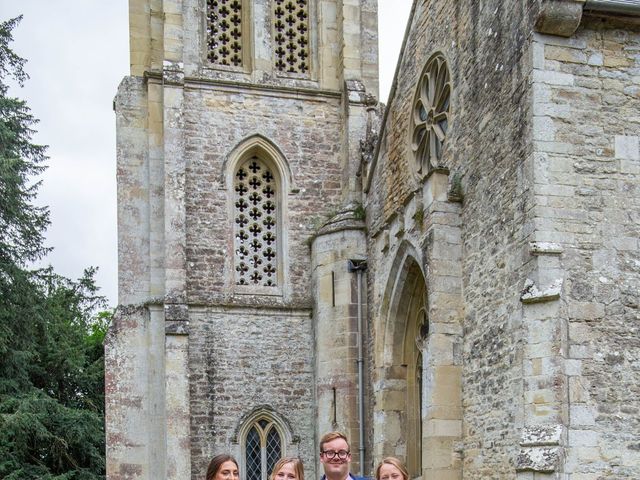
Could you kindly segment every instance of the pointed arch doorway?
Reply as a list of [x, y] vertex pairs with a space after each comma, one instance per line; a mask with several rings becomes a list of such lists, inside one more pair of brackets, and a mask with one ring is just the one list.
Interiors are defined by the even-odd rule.
[[423, 468], [422, 427], [423, 382], [424, 376], [423, 368], [426, 340], [428, 336], [429, 326], [427, 315], [427, 289], [424, 275], [414, 255], [406, 253], [396, 260], [397, 267], [391, 272], [386, 314], [382, 315], [382, 333], [384, 340], [377, 352], [376, 411], [374, 426], [375, 447], [377, 456], [382, 457], [392, 455], [404, 460], [411, 478], [421, 477]]
[[396, 456], [407, 464], [411, 478], [429, 480], [462, 478], [462, 464], [459, 446], [462, 433], [462, 368], [460, 360], [461, 328], [458, 320], [462, 308], [459, 302], [459, 287], [451, 282], [450, 271], [431, 268], [425, 276], [427, 261], [423, 259], [411, 245], [404, 243], [399, 249], [390, 272], [380, 313], [376, 318], [376, 333], [382, 337], [375, 347], [376, 374], [374, 386], [376, 400], [374, 415], [374, 449], [376, 462], [386, 456]]

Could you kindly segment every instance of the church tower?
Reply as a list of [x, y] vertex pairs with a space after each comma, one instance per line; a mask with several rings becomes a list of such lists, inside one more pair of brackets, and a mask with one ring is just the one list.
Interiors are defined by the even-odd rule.
[[[264, 480], [279, 456], [301, 456], [309, 479], [317, 476], [317, 440], [327, 429], [338, 428], [350, 433], [355, 467], [360, 462], [358, 432], [356, 311], [365, 308], [364, 301], [355, 302], [363, 273], [348, 272], [349, 259], [359, 269], [366, 250], [359, 171], [366, 135], [376, 114], [378, 90], [377, 0], [129, 0], [131, 73], [122, 81], [116, 97], [119, 266], [119, 307], [106, 344], [107, 479], [202, 479], [211, 456], [229, 452], [239, 460], [243, 479]], [[325, 255], [338, 235], [349, 240], [342, 250]]]

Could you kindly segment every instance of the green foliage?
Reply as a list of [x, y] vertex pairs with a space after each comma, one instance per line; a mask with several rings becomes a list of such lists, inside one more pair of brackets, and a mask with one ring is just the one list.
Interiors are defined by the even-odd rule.
[[363, 220], [366, 218], [366, 211], [364, 207], [361, 203], [357, 203], [357, 204], [354, 209], [354, 215], [356, 219]]
[[102, 343], [111, 312], [102, 312], [96, 319], [90, 312], [103, 305], [103, 298], [96, 296], [92, 277], [95, 271], [87, 270], [79, 282], [73, 282], [46, 269], [23, 276], [22, 281], [13, 285], [3, 284], [0, 291], [0, 341], [3, 347], [0, 357], [0, 478], [74, 478], [99, 479], [104, 472], [104, 360]]
[[421, 204], [416, 210], [412, 218], [414, 219], [416, 225], [420, 230], [423, 226], [424, 220], [424, 208]]
[[458, 173], [454, 173], [451, 177], [449, 186], [448, 197], [449, 200], [455, 202], [462, 202], [464, 198], [464, 195], [462, 181], [462, 176]]
[[49, 222], [47, 209], [32, 205], [39, 183], [29, 183], [44, 169], [45, 147], [31, 144], [32, 127], [36, 122], [24, 101], [7, 97], [8, 88], [5, 81], [9, 76], [21, 84], [27, 77], [23, 69], [24, 61], [10, 50], [11, 32], [21, 18], [0, 23], [0, 349], [0, 479], [104, 479], [104, 364], [103, 341], [112, 312], [93, 313], [105, 305], [94, 282], [95, 269], [88, 269], [78, 281], [72, 281], [54, 273], [52, 269], [29, 269], [28, 265], [48, 251], [43, 245], [44, 231]]
[[0, 263], [12, 262], [24, 266], [26, 262], [36, 260], [46, 253], [42, 240], [44, 230], [49, 223], [48, 209], [31, 204], [36, 195], [39, 182], [29, 184], [29, 178], [40, 173], [45, 168], [42, 164], [46, 158], [44, 146], [32, 144], [30, 140], [34, 132], [32, 128], [37, 122], [24, 101], [7, 96], [8, 87], [7, 78], [13, 78], [20, 85], [28, 78], [23, 69], [25, 61], [13, 53], [8, 45], [12, 40], [11, 32], [22, 17], [0, 23], [0, 196], [2, 203], [0, 210]]

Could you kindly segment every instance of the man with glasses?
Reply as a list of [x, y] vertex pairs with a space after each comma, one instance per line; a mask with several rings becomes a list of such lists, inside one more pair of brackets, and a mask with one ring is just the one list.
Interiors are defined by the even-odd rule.
[[350, 447], [345, 435], [339, 432], [331, 432], [324, 435], [320, 441], [320, 460], [323, 466], [324, 474], [320, 480], [366, 480], [362, 477], [358, 477], [353, 475], [349, 472], [351, 459]]

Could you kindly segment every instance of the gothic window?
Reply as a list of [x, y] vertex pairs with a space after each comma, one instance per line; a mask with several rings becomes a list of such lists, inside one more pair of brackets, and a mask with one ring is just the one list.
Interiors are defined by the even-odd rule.
[[416, 171], [420, 174], [427, 174], [434, 168], [440, 166], [444, 144], [449, 124], [449, 118], [451, 87], [449, 70], [443, 54], [437, 53], [430, 58], [423, 70], [418, 82], [418, 87], [414, 99], [411, 118], [411, 146], [414, 157]]
[[242, 65], [242, 0], [207, 0], [207, 42], [208, 50], [207, 57], [212, 64], [240, 67]]
[[308, 6], [309, 0], [272, 0], [273, 8], [273, 21], [275, 45], [275, 66], [278, 71], [285, 73], [309, 74], [309, 31]]
[[273, 172], [259, 157], [253, 156], [240, 164], [235, 173], [234, 180], [234, 263], [236, 285], [241, 285], [274, 287], [278, 285], [278, 219], [279, 215], [278, 186]]
[[282, 438], [274, 422], [270, 418], [261, 417], [252, 424], [248, 431], [244, 444], [246, 476], [246, 480], [267, 480], [268, 476], [272, 471], [277, 460], [283, 456], [283, 445]]

